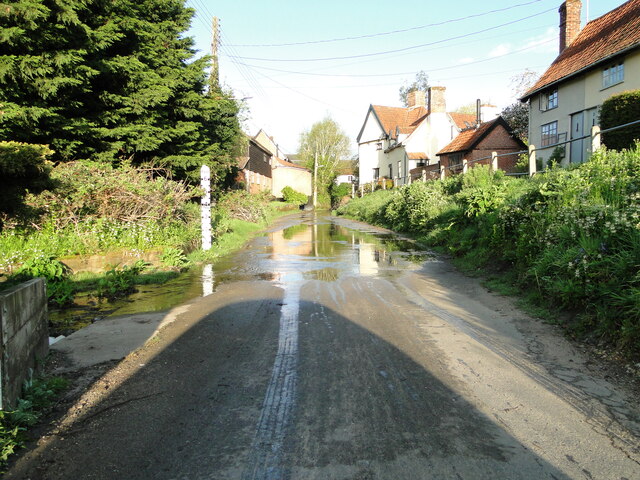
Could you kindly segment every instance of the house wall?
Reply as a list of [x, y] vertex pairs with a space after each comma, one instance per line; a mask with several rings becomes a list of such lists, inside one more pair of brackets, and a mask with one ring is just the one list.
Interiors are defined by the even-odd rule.
[[272, 195], [277, 198], [283, 198], [282, 189], [289, 186], [295, 190], [309, 196], [312, 194], [312, 173], [305, 169], [281, 166], [279, 166], [272, 171]]
[[[583, 111], [582, 129], [583, 135], [589, 135], [592, 124], [600, 124], [597, 115], [597, 110], [606, 99], [613, 95], [629, 90], [640, 89], [640, 49], [624, 55], [624, 82], [606, 88], [602, 88], [602, 76], [603, 68], [610, 65], [613, 61], [592, 69], [575, 78], [556, 85], [558, 89], [558, 107], [547, 111], [540, 111], [540, 100], [543, 92], [532, 97], [530, 102], [529, 117], [529, 142], [536, 146], [538, 159], [542, 158], [543, 162], [547, 162], [555, 147], [543, 148], [542, 142], [541, 126], [557, 120], [559, 134], [566, 134], [566, 141], [571, 139], [571, 127], [572, 115], [579, 115]], [[577, 141], [567, 144], [565, 157], [561, 164], [570, 164], [572, 157], [571, 149], [579, 149], [582, 153], [574, 152], [573, 159], [580, 158], [584, 161], [590, 153], [590, 139]]]
[[373, 169], [378, 167], [379, 161], [379, 157], [383, 154], [382, 150], [378, 150], [377, 144], [384, 141], [380, 139], [384, 134], [372, 111], [370, 110], [365, 120], [365, 124], [359, 142], [358, 150], [359, 158], [359, 179], [360, 185], [371, 182], [374, 178]]

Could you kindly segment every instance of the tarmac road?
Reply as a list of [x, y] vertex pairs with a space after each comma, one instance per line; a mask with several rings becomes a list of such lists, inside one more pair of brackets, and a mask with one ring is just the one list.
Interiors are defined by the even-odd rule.
[[638, 399], [617, 388], [589, 368], [588, 360], [552, 327], [532, 319], [516, 309], [511, 300], [487, 292], [477, 281], [460, 275], [445, 261], [410, 249], [410, 245], [384, 231], [353, 222], [308, 214], [287, 217], [236, 255], [217, 264], [215, 292], [182, 307], [171, 323], [96, 381], [34, 449], [12, 466], [7, 479], [569, 479], [640, 479], [640, 414]]

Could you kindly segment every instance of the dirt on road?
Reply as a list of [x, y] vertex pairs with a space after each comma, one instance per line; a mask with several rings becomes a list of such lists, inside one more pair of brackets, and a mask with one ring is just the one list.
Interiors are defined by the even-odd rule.
[[503, 479], [640, 479], [640, 407], [634, 381], [619, 382], [580, 348], [565, 339], [558, 330], [517, 310], [513, 300], [488, 292], [479, 281], [459, 274], [446, 260], [431, 256], [409, 263], [406, 248], [392, 250], [390, 233], [344, 220], [306, 215], [281, 220], [268, 234], [255, 240], [228, 263], [241, 271], [234, 280], [217, 285], [215, 292], [181, 307], [150, 339], [123, 359], [80, 368], [69, 351], [56, 357], [57, 368], [67, 368], [78, 379], [76, 391], [60, 407], [66, 411], [47, 427], [35, 445], [11, 466], [7, 479]]

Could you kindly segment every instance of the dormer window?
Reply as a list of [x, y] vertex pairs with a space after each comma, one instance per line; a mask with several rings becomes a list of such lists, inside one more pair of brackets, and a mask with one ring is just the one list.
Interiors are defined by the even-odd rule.
[[540, 97], [540, 110], [545, 111], [553, 109], [558, 107], [558, 92], [557, 87], [556, 89], [550, 90], [544, 93]]
[[624, 82], [624, 62], [618, 62], [603, 69], [603, 88], [607, 88], [616, 84]]

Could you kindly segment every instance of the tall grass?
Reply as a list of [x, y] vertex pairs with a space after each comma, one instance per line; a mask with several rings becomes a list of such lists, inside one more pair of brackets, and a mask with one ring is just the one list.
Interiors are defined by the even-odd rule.
[[380, 192], [357, 199], [338, 209], [338, 213], [401, 231], [414, 233], [429, 245], [438, 247], [460, 259], [470, 268], [501, 267], [523, 293], [548, 307], [570, 313], [568, 327], [585, 336], [614, 343], [631, 356], [640, 356], [640, 152], [637, 144], [635, 150], [619, 152], [603, 150], [593, 155], [589, 162], [571, 169], [554, 168], [531, 179], [514, 179], [484, 167], [474, 168], [466, 175], [441, 181], [420, 182], [392, 191]]

